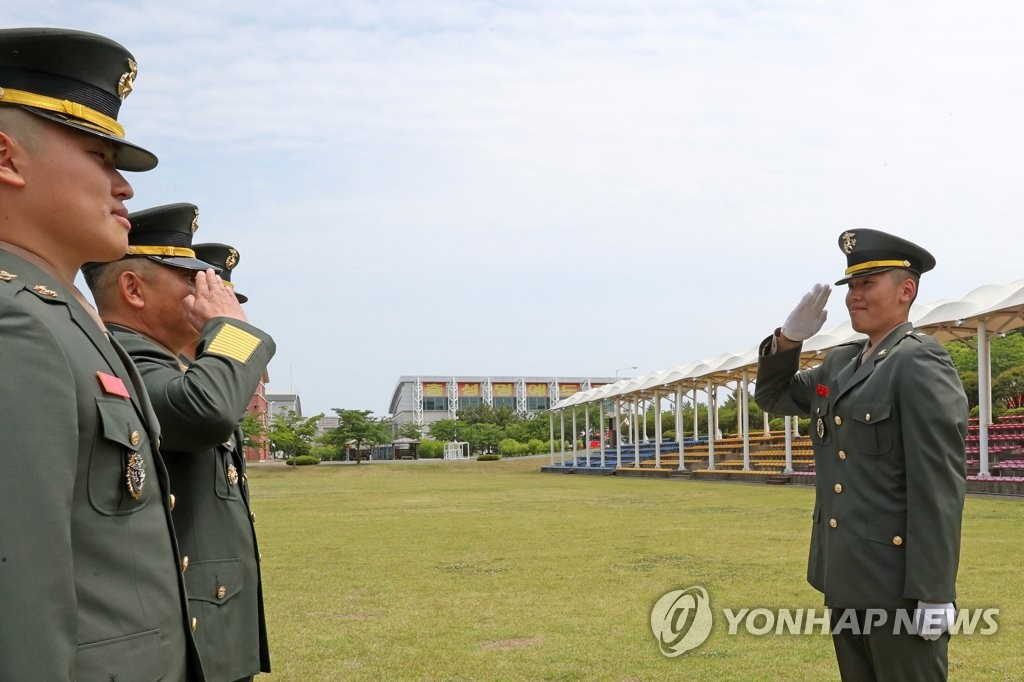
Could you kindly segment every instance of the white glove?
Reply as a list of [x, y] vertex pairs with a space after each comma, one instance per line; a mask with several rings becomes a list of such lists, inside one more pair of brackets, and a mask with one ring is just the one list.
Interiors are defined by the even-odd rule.
[[914, 620], [918, 635], [927, 640], [937, 640], [943, 632], [948, 631], [951, 623], [955, 620], [955, 609], [953, 603], [931, 603], [919, 601], [915, 611]]
[[792, 341], [802, 342], [814, 336], [822, 327], [827, 317], [825, 307], [831, 291], [830, 287], [826, 284], [816, 284], [802, 299], [787, 318], [781, 329], [781, 333], [788, 339]]

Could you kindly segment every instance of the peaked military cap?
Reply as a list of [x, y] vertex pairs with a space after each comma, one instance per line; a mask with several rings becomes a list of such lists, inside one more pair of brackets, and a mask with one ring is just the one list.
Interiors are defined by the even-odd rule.
[[838, 238], [839, 247], [847, 257], [847, 266], [844, 278], [837, 281], [836, 285], [846, 284], [854, 278], [898, 268], [904, 268], [919, 275], [934, 268], [936, 262], [933, 256], [923, 248], [907, 240], [881, 231], [870, 229], [845, 230]]
[[131, 224], [131, 229], [128, 236], [129, 246], [126, 257], [144, 256], [166, 265], [192, 270], [220, 269], [214, 265], [198, 259], [192, 245], [192, 238], [198, 227], [198, 207], [189, 203], [176, 203], [146, 209], [129, 214], [128, 218]]
[[107, 140], [115, 144], [117, 169], [133, 171], [151, 170], [158, 162], [154, 154], [126, 140], [123, 126], [116, 121], [121, 104], [132, 90], [137, 71], [136, 59], [123, 46], [103, 36], [74, 30], [51, 28], [0, 29], [0, 104], [18, 106], [33, 114]]
[[198, 258], [211, 264], [221, 269], [220, 275], [224, 284], [234, 292], [239, 303], [247, 303], [248, 297], [238, 292], [231, 281], [232, 272], [240, 260], [240, 256], [237, 250], [229, 245], [218, 243], [205, 243], [192, 246]]

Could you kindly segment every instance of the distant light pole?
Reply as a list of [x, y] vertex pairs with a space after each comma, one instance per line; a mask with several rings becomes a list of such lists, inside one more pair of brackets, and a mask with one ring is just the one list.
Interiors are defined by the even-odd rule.
[[616, 382], [619, 378], [619, 374], [621, 371], [630, 370], [636, 370], [638, 366], [628, 366], [630, 367], [626, 367], [620, 368], [615, 370], [615, 374]]

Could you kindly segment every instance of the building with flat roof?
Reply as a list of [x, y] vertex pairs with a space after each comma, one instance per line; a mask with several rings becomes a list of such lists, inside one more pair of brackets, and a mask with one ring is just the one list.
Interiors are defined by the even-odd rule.
[[292, 393], [266, 393], [266, 398], [269, 415], [272, 417], [279, 414], [285, 414], [289, 411], [293, 411], [298, 416], [302, 416], [301, 403], [298, 394]]
[[614, 382], [614, 377], [534, 377], [512, 376], [400, 376], [394, 390], [390, 405], [392, 424], [399, 425], [408, 423], [425, 426], [442, 419], [454, 419], [460, 409], [480, 405], [487, 405], [495, 408], [508, 407], [521, 416], [527, 416], [550, 408], [557, 400], [565, 398], [577, 392]]

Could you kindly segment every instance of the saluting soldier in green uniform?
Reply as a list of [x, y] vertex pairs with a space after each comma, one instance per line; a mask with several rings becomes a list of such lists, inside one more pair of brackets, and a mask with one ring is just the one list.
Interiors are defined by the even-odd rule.
[[755, 400], [767, 412], [810, 416], [816, 475], [816, 491], [808, 568], [808, 582], [822, 593], [831, 612], [833, 641], [843, 680], [946, 680], [948, 630], [953, 618], [965, 484], [966, 395], [948, 354], [932, 337], [916, 332], [908, 321], [910, 307], [917, 295], [920, 274], [934, 268], [935, 260], [926, 250], [904, 239], [876, 230], [859, 229], [842, 232], [838, 243], [847, 258], [846, 276], [835, 284], [848, 284], [846, 303], [853, 329], [866, 335], [868, 340], [841, 345], [830, 352], [820, 366], [798, 373], [801, 343], [819, 331], [827, 315], [824, 309], [830, 289], [817, 284], [787, 318], [786, 323], [761, 345]]
[[[198, 260], [190, 242], [198, 224], [198, 208], [184, 202], [131, 213], [130, 254], [120, 261], [86, 269], [86, 278], [103, 319], [134, 360], [149, 391], [163, 431], [161, 450], [171, 476], [171, 489], [177, 500], [172, 514], [182, 553], [189, 557], [185, 580], [192, 613], [199, 619], [195, 637], [208, 680], [233, 682], [270, 669], [256, 537], [250, 507], [240, 422], [276, 348], [271, 336], [249, 324], [236, 296], [208, 262]], [[227, 275], [237, 262], [237, 252], [226, 252], [221, 266]]]
[[126, 141], [117, 117], [122, 100], [131, 92], [138, 66], [123, 46], [98, 35], [59, 29], [0, 29], [0, 378], [0, 654], [0, 680], [203, 680], [191, 632], [177, 548], [172, 530], [167, 474], [157, 452], [159, 429], [142, 381], [122, 347], [107, 336], [97, 315], [72, 282], [84, 262], [118, 259], [127, 251], [129, 224], [124, 204], [134, 192], [119, 170], [144, 171], [156, 166], [156, 156]]

